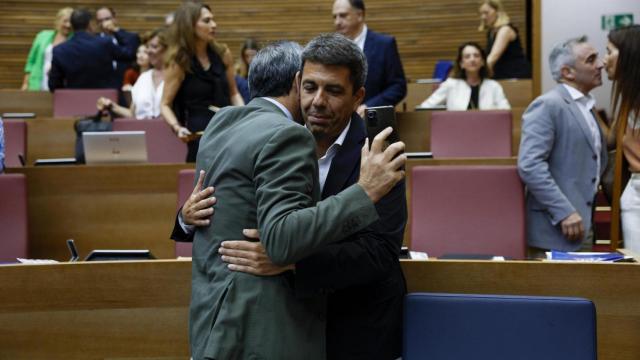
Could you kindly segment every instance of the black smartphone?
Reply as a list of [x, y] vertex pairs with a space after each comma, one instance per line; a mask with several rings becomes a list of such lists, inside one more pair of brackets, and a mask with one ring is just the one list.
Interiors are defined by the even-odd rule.
[[369, 139], [369, 144], [371, 144], [375, 136], [387, 127], [392, 127], [393, 129], [392, 133], [387, 138], [387, 145], [399, 141], [395, 117], [395, 108], [392, 106], [381, 106], [377, 107], [370, 107], [365, 110], [365, 121], [367, 129], [367, 135]]

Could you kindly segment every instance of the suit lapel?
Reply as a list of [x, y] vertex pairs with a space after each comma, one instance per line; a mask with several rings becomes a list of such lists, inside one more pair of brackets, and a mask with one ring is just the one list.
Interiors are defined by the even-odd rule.
[[363, 146], [366, 135], [364, 122], [357, 114], [353, 114], [351, 120], [351, 124], [344, 141], [342, 145], [332, 161], [323, 190], [322, 195], [323, 199], [327, 197], [338, 193], [345, 188], [345, 186], [351, 177], [359, 171], [361, 148]]
[[576, 121], [581, 129], [594, 153], [597, 153], [596, 148], [591, 130], [587, 124], [582, 113], [573, 99], [569, 93], [562, 84], [558, 85], [560, 93], [564, 100], [569, 106], [569, 109], [572, 114], [573, 121]]

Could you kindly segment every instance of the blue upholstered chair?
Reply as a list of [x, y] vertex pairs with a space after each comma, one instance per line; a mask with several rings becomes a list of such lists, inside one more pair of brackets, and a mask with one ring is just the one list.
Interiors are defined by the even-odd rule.
[[587, 360], [596, 359], [596, 313], [594, 304], [589, 300], [577, 298], [497, 295], [442, 294], [428, 293], [414, 293], [407, 295], [405, 302], [403, 360], [435, 360], [480, 359], [503, 360], [509, 359], [528, 360]]

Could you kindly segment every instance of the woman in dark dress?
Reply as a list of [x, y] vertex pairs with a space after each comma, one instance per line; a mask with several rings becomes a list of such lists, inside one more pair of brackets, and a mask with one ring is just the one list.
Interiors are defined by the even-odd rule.
[[199, 143], [199, 138], [217, 109], [230, 105], [243, 105], [244, 103], [237, 89], [234, 77], [232, 54], [227, 47], [214, 41], [216, 27], [211, 10], [208, 6], [200, 3], [184, 2], [175, 13], [175, 19], [169, 31], [169, 48], [167, 54], [167, 63], [165, 67], [165, 83], [161, 109], [164, 119], [181, 140], [188, 143], [187, 162], [195, 162]]
[[531, 78], [531, 67], [524, 54], [519, 37], [517, 28], [510, 24], [510, 19], [504, 10], [500, 0], [483, 0], [480, 5], [479, 11], [481, 19], [480, 31], [487, 30], [487, 64], [492, 71], [494, 79], [521, 78]]

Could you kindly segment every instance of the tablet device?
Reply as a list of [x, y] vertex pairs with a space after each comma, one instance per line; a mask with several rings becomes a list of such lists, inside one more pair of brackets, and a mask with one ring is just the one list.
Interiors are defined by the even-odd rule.
[[106, 261], [129, 260], [145, 260], [156, 259], [149, 250], [93, 250], [85, 259], [85, 261]]
[[112, 131], [110, 132], [85, 132], [82, 134], [86, 164], [102, 164], [125, 163], [147, 163], [147, 154], [145, 136], [145, 131]]

